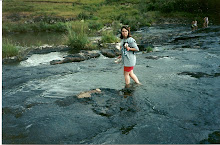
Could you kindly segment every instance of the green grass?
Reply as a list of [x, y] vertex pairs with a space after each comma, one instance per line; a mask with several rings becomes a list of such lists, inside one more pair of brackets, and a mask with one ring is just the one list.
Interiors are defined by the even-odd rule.
[[70, 23], [69, 23], [67, 28], [68, 32], [66, 36], [67, 41], [66, 43], [71, 49], [70, 53], [71, 52], [73, 53], [78, 51], [81, 50], [89, 50], [96, 49], [96, 46], [90, 42], [88, 38], [86, 33], [88, 32], [88, 28], [86, 24], [83, 22], [76, 22], [78, 23], [74, 23], [74, 25]]
[[2, 47], [2, 57], [5, 58], [15, 56], [19, 55], [18, 54], [18, 47], [9, 40], [7, 39], [5, 40], [3, 40]]
[[153, 51], [153, 48], [149, 46], [146, 48], [146, 50], [148, 53]]
[[[124, 25], [129, 25], [132, 31], [136, 30], [144, 26], [151, 26], [151, 24], [159, 22], [159, 18], [164, 17], [178, 18], [189, 19], [190, 21], [194, 19], [201, 19], [205, 16], [208, 16], [212, 22], [220, 22], [219, 16], [220, 12], [220, 1], [218, 0], [202, 1], [204, 0], [64, 0], [4, 0], [2, 5], [3, 27], [3, 33], [12, 32], [44, 31], [59, 31], [63, 32], [67, 31], [65, 19], [70, 19], [74, 21], [84, 20], [88, 25], [89, 29], [91, 30], [90, 35], [101, 29], [105, 25], [111, 26], [113, 22], [117, 21], [118, 22]], [[36, 19], [41, 19], [43, 20], [32, 23], [29, 23], [28, 20], [33, 20]], [[52, 25], [49, 20], [54, 20], [58, 23]]]
[[101, 39], [101, 42], [104, 43], [112, 43], [119, 42], [119, 39], [112, 33], [114, 32], [110, 32], [106, 31], [108, 32], [103, 32]]

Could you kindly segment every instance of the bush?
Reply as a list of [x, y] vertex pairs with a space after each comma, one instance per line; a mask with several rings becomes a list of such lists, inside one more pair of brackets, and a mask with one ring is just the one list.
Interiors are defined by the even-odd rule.
[[146, 48], [146, 50], [148, 53], [153, 51], [153, 48], [149, 46]]
[[113, 33], [115, 35], [122, 33], [121, 32], [120, 28], [121, 30], [121, 26], [120, 21], [115, 21], [112, 23]]
[[99, 30], [104, 26], [101, 22], [95, 21], [89, 21], [88, 27], [91, 29], [95, 30]]
[[71, 48], [72, 48], [71, 52], [72, 52], [78, 51], [84, 49], [88, 49], [89, 43], [88, 37], [87, 36], [84, 31], [85, 31], [83, 26], [82, 24], [80, 28], [79, 26], [80, 29], [76, 32], [77, 31], [73, 31], [72, 27], [70, 24], [67, 28], [68, 32], [67, 37], [67, 45]]
[[84, 12], [82, 12], [78, 14], [77, 18], [81, 20], [85, 20], [91, 18], [93, 16], [89, 14]]
[[2, 56], [3, 58], [8, 57], [17, 56], [18, 54], [18, 47], [13, 44], [12, 42], [7, 39], [5, 40], [3, 40], [2, 49]]
[[104, 32], [102, 35], [101, 42], [104, 43], [111, 43], [118, 42], [118, 38], [114, 35], [113, 34], [112, 32]]

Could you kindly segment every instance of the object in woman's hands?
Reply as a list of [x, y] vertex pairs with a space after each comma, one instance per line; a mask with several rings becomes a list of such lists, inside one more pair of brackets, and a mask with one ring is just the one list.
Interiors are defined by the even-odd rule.
[[128, 43], [125, 43], [124, 46], [126, 49], [128, 47]]

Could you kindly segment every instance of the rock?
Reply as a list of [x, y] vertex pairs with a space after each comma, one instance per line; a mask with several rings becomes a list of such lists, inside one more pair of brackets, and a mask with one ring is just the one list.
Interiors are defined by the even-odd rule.
[[91, 58], [96, 58], [100, 56], [101, 55], [97, 52], [93, 51], [82, 51], [79, 53], [75, 54], [71, 54], [65, 57], [64, 60], [54, 60], [49, 63], [52, 65], [66, 63], [74, 62], [78, 62], [90, 59]]
[[74, 62], [78, 62], [86, 60], [86, 57], [82, 54], [74, 54], [66, 56], [64, 60], [63, 59], [63, 63]]
[[92, 58], [96, 58], [100, 56], [100, 53], [99, 53], [95, 51], [89, 51], [81, 50], [80, 53], [81, 53], [88, 59]]
[[120, 51], [117, 49], [104, 49], [102, 50], [101, 51], [102, 55], [107, 56], [105, 57], [113, 58], [120, 55]]
[[61, 64], [62, 62], [62, 60], [52, 60], [54, 61], [50, 61], [51, 66], [52, 65]]
[[148, 59], [159, 60], [157, 59], [169, 57], [170, 56], [147, 56], [144, 58]]
[[200, 141], [200, 144], [219, 144], [220, 142], [220, 131], [217, 131], [213, 132], [211, 135], [210, 133], [208, 138], [209, 139], [207, 139]]
[[3, 58], [2, 61], [3, 64], [8, 64], [11, 63], [9, 64], [19, 62], [19, 58], [16, 56], [12, 56], [14, 57]]
[[78, 95], [76, 96], [79, 98], [86, 98], [91, 97], [91, 94], [96, 93], [101, 93], [101, 90], [97, 88], [98, 89], [88, 91], [86, 92], [82, 92]]

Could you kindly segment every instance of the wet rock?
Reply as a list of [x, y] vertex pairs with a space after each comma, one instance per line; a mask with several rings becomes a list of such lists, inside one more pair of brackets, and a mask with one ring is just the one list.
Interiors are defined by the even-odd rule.
[[50, 62], [51, 65], [61, 64], [62, 62], [62, 60], [53, 60], [51, 61]]
[[220, 131], [216, 131], [211, 134], [210, 133], [208, 138], [209, 139], [207, 139], [200, 141], [200, 144], [220, 144]]
[[66, 56], [64, 60], [63, 59], [63, 63], [76, 62], [78, 62], [83, 61], [87, 59], [84, 55], [85, 54], [72, 54], [67, 56]]
[[81, 50], [80, 53], [86, 57], [88, 59], [92, 58], [96, 58], [100, 56], [100, 55], [101, 54], [96, 51], [91, 51]]
[[96, 93], [101, 93], [101, 90], [99, 89], [94, 89], [96, 90], [91, 90], [86, 92], [82, 92], [78, 95], [76, 96], [79, 98], [86, 98], [91, 97], [91, 94]]
[[93, 58], [96, 58], [100, 56], [100, 54], [96, 52], [90, 51], [81, 51], [80, 53], [76, 54], [71, 54], [65, 57], [64, 56], [64, 60], [56, 60], [50, 61], [50, 64], [53, 65], [65, 63], [75, 62], [79, 62]]
[[12, 114], [17, 118], [21, 117], [25, 111], [25, 108], [21, 106], [14, 106], [10, 107], [5, 107], [2, 109], [2, 113], [3, 115], [8, 114]]
[[149, 59], [157, 60], [161, 58], [168, 57], [170, 56], [148, 56], [144, 58]]
[[55, 105], [56, 104], [61, 107], [66, 107], [75, 103], [76, 101], [77, 103], [77, 96], [70, 96], [72, 97], [68, 97], [64, 99], [62, 99], [55, 101]]
[[133, 128], [134, 130], [135, 125], [131, 125], [131, 126], [124, 127], [124, 126], [120, 129], [122, 132], [122, 134], [126, 134], [127, 135]]
[[206, 77], [210, 75], [202, 72], [181, 72], [183, 73], [178, 73], [178, 75], [191, 75], [189, 76], [197, 78]]
[[208, 77], [216, 77], [220, 76], [220, 73], [209, 74], [201, 72], [180, 72], [182, 73], [178, 73], [178, 75], [188, 75], [195, 78]]
[[12, 56], [14, 57], [3, 58], [2, 61], [3, 64], [9, 64], [18, 63], [20, 60], [18, 56]]
[[173, 42], [175, 42], [180, 40], [184, 40], [195, 39], [202, 37], [200, 36], [180, 36], [175, 38], [174, 37]]
[[105, 57], [113, 58], [120, 55], [120, 51], [116, 49], [102, 49], [101, 51], [102, 55], [107, 56]]

